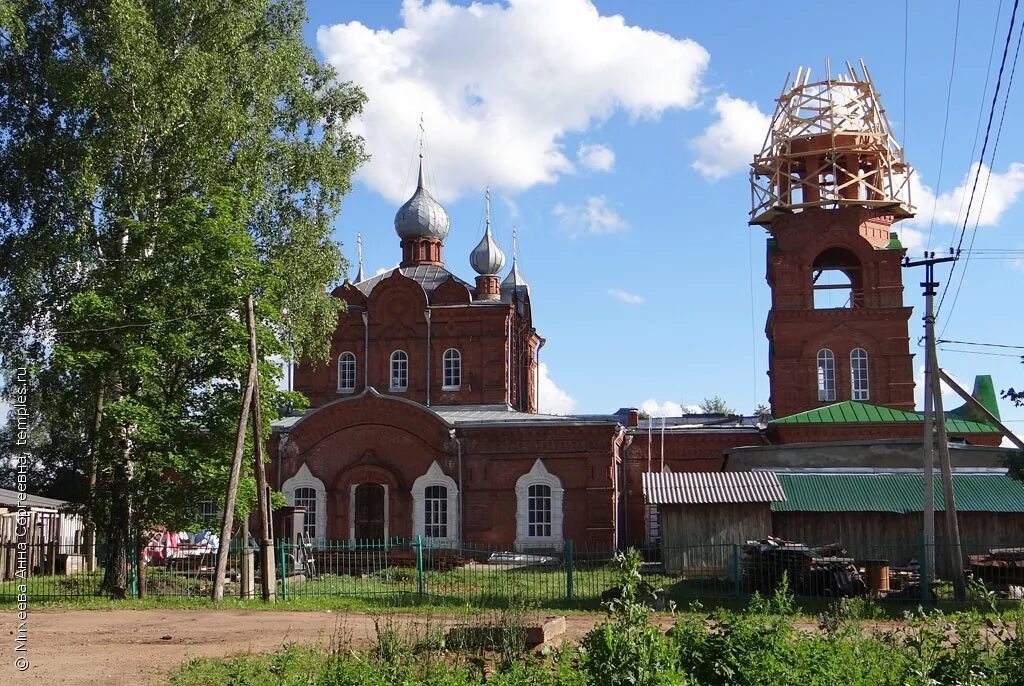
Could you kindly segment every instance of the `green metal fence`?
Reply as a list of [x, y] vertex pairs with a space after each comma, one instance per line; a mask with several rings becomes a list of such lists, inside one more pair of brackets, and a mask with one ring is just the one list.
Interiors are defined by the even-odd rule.
[[[518, 605], [529, 607], [595, 608], [616, 593], [619, 576], [616, 551], [579, 545], [568, 539], [559, 549], [518, 551], [508, 548], [478, 545], [436, 545], [419, 538], [381, 541], [320, 541], [311, 545], [279, 540], [275, 548], [278, 599], [348, 597], [388, 606], [422, 603], [483, 607]], [[921, 600], [951, 596], [952, 590], [941, 568], [949, 550], [937, 546], [930, 557], [923, 548], [874, 547], [869, 557], [853, 559], [837, 546], [814, 549], [777, 542], [640, 547], [644, 585], [656, 602], [736, 598], [773, 591], [784, 577], [797, 595], [816, 597], [871, 594], [879, 597]], [[51, 543], [33, 554], [34, 563], [24, 579], [0, 568], [0, 602], [13, 602], [22, 592], [33, 602], [66, 601], [99, 596], [103, 570], [88, 571], [80, 548], [62, 549]], [[208, 599], [212, 589], [216, 559], [215, 550], [192, 551], [162, 559], [150, 558], [140, 574], [131, 564], [126, 597]], [[965, 545], [965, 550], [982, 551], [964, 557], [964, 566], [979, 587], [1011, 599], [1024, 593], [1024, 547]], [[229, 554], [225, 597], [260, 597], [258, 556], [233, 541]], [[921, 560], [936, 559], [939, 577], [931, 588], [922, 583]], [[249, 561], [254, 570], [252, 582], [246, 586], [243, 577]], [[5, 557], [18, 556], [13, 544], [6, 544]]]

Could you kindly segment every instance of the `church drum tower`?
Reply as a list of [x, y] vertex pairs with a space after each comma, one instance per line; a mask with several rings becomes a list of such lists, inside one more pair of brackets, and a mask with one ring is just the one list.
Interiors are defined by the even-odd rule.
[[911, 170], [892, 134], [865, 64], [859, 72], [847, 63], [848, 72], [811, 83], [809, 69], [800, 69], [780, 96], [763, 149], [754, 159], [751, 172], [752, 200], [751, 223], [767, 229], [767, 279], [773, 297], [765, 328], [769, 344], [770, 399], [773, 416], [782, 417], [842, 401], [851, 400], [913, 411], [914, 407], [913, 357], [909, 349], [908, 322], [912, 309], [904, 305], [901, 262], [905, 252], [892, 227], [899, 220], [913, 216], [908, 184]]

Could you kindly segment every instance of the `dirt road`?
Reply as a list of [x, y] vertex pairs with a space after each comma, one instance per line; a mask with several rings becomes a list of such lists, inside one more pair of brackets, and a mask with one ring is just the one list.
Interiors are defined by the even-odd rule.
[[[326, 645], [365, 645], [375, 637], [374, 615], [342, 612], [253, 611], [232, 610], [145, 610], [34, 611], [30, 616], [28, 630], [28, 670], [20, 673], [14, 668], [15, 613], [3, 612], [3, 633], [7, 638], [0, 670], [0, 683], [47, 685], [66, 684], [143, 685], [162, 684], [185, 661], [197, 657], [225, 656], [244, 651], [259, 652], [273, 651], [286, 644], [316, 642]], [[426, 624], [454, 623], [452, 616], [393, 615], [392, 618], [414, 634]], [[595, 615], [567, 617], [567, 640], [577, 640], [602, 618]]]

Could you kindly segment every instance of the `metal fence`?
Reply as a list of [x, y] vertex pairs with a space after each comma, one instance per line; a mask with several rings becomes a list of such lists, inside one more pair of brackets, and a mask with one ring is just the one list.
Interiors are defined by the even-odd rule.
[[[620, 576], [616, 551], [578, 547], [570, 539], [558, 550], [521, 551], [477, 545], [437, 546], [424, 539], [381, 541], [326, 541], [309, 544], [279, 540], [275, 546], [276, 596], [281, 599], [348, 597], [387, 607], [419, 603], [483, 607], [520, 606], [558, 608], [596, 608], [616, 594]], [[738, 544], [640, 547], [644, 588], [654, 602], [734, 599], [772, 592], [785, 579], [797, 596], [824, 597], [867, 595], [891, 599], [924, 600], [952, 597], [952, 586], [940, 575], [929, 588], [922, 584], [922, 559], [948, 559], [948, 550], [938, 547], [928, 556], [924, 548], [877, 547], [869, 558], [851, 559], [839, 546], [816, 548], [771, 541]], [[12, 602], [22, 595], [34, 602], [70, 601], [101, 596], [102, 569], [87, 570], [87, 559], [76, 550], [50, 543], [26, 556], [34, 561], [25, 574], [6, 574], [0, 580], [0, 602]], [[204, 599], [211, 595], [216, 563], [216, 549], [211, 548], [149, 561], [139, 574], [131, 564], [126, 597]], [[973, 579], [973, 588], [1002, 597], [1019, 599], [1024, 593], [1024, 548], [971, 546], [971, 550], [986, 551], [964, 557], [964, 568]], [[258, 557], [235, 541], [230, 549], [225, 597], [260, 597]], [[243, 573], [254, 566], [253, 582], [244, 584]], [[17, 557], [16, 543], [5, 552]]]

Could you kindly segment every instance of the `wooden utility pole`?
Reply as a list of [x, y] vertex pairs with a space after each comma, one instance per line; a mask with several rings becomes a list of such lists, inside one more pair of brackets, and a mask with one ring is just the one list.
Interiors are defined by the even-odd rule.
[[248, 375], [242, 401], [239, 420], [236, 432], [236, 440], [223, 512], [223, 520], [217, 558], [216, 573], [211, 598], [216, 601], [222, 600], [232, 530], [236, 496], [245, 444], [246, 429], [257, 378], [257, 360], [255, 327], [252, 295], [246, 298], [247, 321], [250, 361]]
[[[935, 279], [934, 268], [935, 264], [956, 261], [955, 255], [937, 259], [933, 252], [925, 254], [925, 259], [914, 262], [907, 260], [903, 263], [906, 268], [924, 266], [926, 270], [925, 281], [920, 284], [924, 289], [926, 304], [925, 324], [926, 342], [926, 374], [925, 385], [926, 393], [924, 451], [925, 546], [934, 549], [933, 458], [934, 443], [937, 439], [944, 498], [944, 518], [946, 526], [946, 540], [955, 596], [958, 601], [967, 597], [958, 520], [953, 487], [951, 462], [942, 400], [935, 334], [934, 295], [938, 283]], [[931, 410], [934, 410], [934, 432], [929, 422]], [[929, 565], [928, 575], [934, 574], [933, 565]]]
[[276, 582], [274, 545], [271, 521], [270, 490], [267, 482], [263, 450], [262, 417], [258, 376], [256, 377], [252, 401], [253, 407], [254, 469], [257, 485], [257, 496], [259, 517], [260, 547], [260, 575], [262, 590], [262, 596], [265, 601], [273, 601], [276, 596]]

